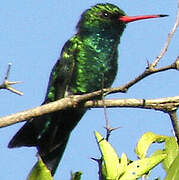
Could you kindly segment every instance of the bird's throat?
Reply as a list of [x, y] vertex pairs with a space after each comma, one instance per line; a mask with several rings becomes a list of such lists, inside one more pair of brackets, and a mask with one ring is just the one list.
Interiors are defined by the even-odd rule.
[[79, 46], [80, 48], [79, 52], [77, 56], [76, 71], [71, 85], [73, 93], [85, 93], [90, 92], [101, 89], [105, 87], [110, 87], [114, 80], [117, 72], [117, 46], [119, 42], [119, 38], [112, 38], [108, 36], [104, 36], [103, 34], [95, 33], [94, 33], [87, 36], [81, 36], [80, 39], [81, 45]]

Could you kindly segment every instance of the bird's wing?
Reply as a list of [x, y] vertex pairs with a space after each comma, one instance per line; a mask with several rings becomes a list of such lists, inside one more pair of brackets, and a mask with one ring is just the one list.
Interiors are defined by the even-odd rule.
[[61, 57], [60, 57], [55, 65], [52, 70], [49, 81], [47, 92], [44, 103], [43, 104], [51, 102], [64, 97], [68, 92], [67, 93], [68, 86], [71, 80], [75, 65], [77, 50], [78, 43], [75, 38], [76, 37], [74, 37], [67, 41], [62, 50]]
[[[66, 92], [66, 90], [71, 79], [73, 71], [74, 71], [75, 60], [76, 52], [77, 54], [76, 47], [76, 43], [73, 42], [75, 41], [70, 40], [68, 41], [67, 41], [62, 50], [61, 56], [53, 68], [50, 78], [46, 96], [45, 100], [43, 104], [54, 101], [58, 99], [63, 98]], [[24, 146], [37, 146], [38, 142], [37, 141], [40, 136], [44, 134], [50, 125], [49, 120], [50, 115], [45, 115], [43, 116], [37, 117], [32, 119], [25, 124], [16, 134], [9, 143], [8, 147], [10, 148]], [[49, 132], [50, 136], [54, 136], [54, 133], [50, 133]]]

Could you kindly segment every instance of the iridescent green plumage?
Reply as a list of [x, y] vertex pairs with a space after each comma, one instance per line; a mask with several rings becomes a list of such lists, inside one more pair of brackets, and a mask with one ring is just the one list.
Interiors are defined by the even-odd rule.
[[[119, 15], [126, 15], [120, 9], [113, 5], [109, 4], [99, 4], [94, 7], [84, 12], [77, 26], [77, 34], [68, 41], [65, 45], [62, 51], [61, 55], [60, 62], [57, 62], [56, 68], [53, 70], [52, 77], [52, 84], [57, 75], [61, 76], [62, 71], [66, 71], [67, 75], [65, 75], [66, 83], [68, 87], [64, 85], [69, 93], [76, 94], [90, 92], [96, 90], [101, 89], [102, 85], [102, 79], [104, 75], [104, 86], [107, 87], [111, 86], [111, 85], [114, 80], [117, 70], [117, 47], [119, 43], [120, 37], [126, 25], [122, 22], [118, 21]], [[50, 85], [51, 94], [55, 94], [55, 89]], [[111, 17], [104, 17], [106, 12]]]
[[[77, 33], [68, 41], [67, 41], [62, 50], [61, 55], [54, 67], [50, 76], [50, 78], [46, 96], [43, 104], [48, 103], [72, 94], [82, 94], [101, 89], [103, 87], [110, 87], [114, 81], [117, 71], [117, 61], [118, 55], [117, 48], [120, 41], [120, 38], [126, 26], [126, 22], [130, 22], [129, 17], [125, 16], [125, 13], [116, 6], [108, 3], [106, 4], [98, 4], [87, 10], [83, 13], [77, 26]], [[32, 146], [36, 146], [39, 154], [51, 173], [54, 174], [60, 160], [62, 156], [67, 142], [71, 132], [83, 116], [87, 109], [84, 108], [78, 109], [71, 108], [44, 115], [30, 120], [21, 128], [9, 143], [9, 147]], [[120, 20], [121, 16], [125, 20]]]

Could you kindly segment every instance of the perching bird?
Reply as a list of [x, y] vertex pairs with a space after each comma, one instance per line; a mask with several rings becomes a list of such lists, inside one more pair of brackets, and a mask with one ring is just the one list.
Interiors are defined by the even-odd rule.
[[[101, 89], [103, 83], [103, 89], [111, 86], [116, 76], [118, 65], [117, 58], [118, 60], [118, 45], [120, 42], [120, 38], [125, 28], [127, 23], [138, 20], [152, 18], [163, 17], [167, 15], [157, 15], [135, 16], [132, 17], [126, 16], [124, 12], [116, 6], [112, 4], [107, 3], [105, 4], [98, 4], [88, 9], [82, 14], [77, 26], [77, 33], [69, 40], [65, 44], [61, 52], [61, 55], [57, 62], [53, 68], [51, 73], [46, 96], [44, 102], [41, 104], [45, 104], [65, 97], [69, 95], [89, 93]], [[37, 117], [30, 120], [20, 129], [10, 142], [8, 146], [9, 148], [25, 146], [36, 146], [39, 154], [49, 170], [54, 174], [65, 149], [68, 140], [71, 132], [87, 110], [86, 108], [69, 108], [71, 109], [62, 110]]]

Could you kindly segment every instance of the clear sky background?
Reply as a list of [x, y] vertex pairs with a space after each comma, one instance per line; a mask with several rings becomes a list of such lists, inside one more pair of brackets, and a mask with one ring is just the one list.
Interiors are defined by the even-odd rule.
[[[128, 24], [119, 46], [119, 71], [113, 86], [116, 87], [125, 83], [144, 71], [147, 61], [151, 62], [159, 53], [175, 20], [176, 14], [177, 0], [152, 0], [148, 1], [134, 0], [114, 0], [104, 1], [90, 0], [86, 1], [78, 0], [55, 0], [51, 1], [45, 0], [35, 0], [13, 1], [7, 0], [1, 2], [0, 11], [0, 79], [2, 83], [9, 61], [13, 64], [10, 76], [10, 80], [16, 80], [23, 81], [23, 84], [14, 86], [25, 93], [22, 97], [1, 89], [0, 96], [0, 116], [4, 116], [16, 112], [35, 107], [41, 104], [45, 96], [48, 81], [51, 70], [57, 59], [64, 44], [75, 32], [75, 27], [79, 19], [81, 14], [84, 10], [97, 3], [107, 2], [115, 4], [124, 10], [129, 15], [158, 14], [169, 14], [169, 17], [135, 22]], [[96, 130], [105, 135], [104, 127], [105, 123], [103, 109], [93, 109], [88, 111], [73, 132], [62, 160], [56, 173], [55, 179], [69, 180], [70, 176], [70, 171], [82, 171], [84, 180], [98, 179], [97, 173], [98, 171], [96, 163], [90, 159], [92, 157], [99, 158], [100, 155], [93, 132]], [[117, 151], [120, 157], [122, 152], [126, 152], [128, 157], [134, 161], [136, 158], [134, 150], [137, 141], [142, 134], [148, 131], [164, 135], [172, 135], [172, 128], [168, 115], [163, 113], [150, 110], [116, 108], [107, 110], [111, 126], [115, 127], [119, 126], [123, 127], [111, 134], [110, 141]], [[7, 144], [13, 136], [24, 123], [21, 123], [0, 129], [0, 180], [25, 180], [36, 160], [36, 148], [26, 148], [8, 149]], [[155, 98], [179, 95], [179, 72], [175, 71], [169, 71], [153, 75], [145, 79], [133, 87], [125, 94], [120, 93], [107, 97], [124, 98]], [[179, 54], [179, 32], [177, 32], [165, 56], [160, 63], [159, 66], [171, 64]], [[157, 176], [164, 177], [164, 173], [158, 166], [152, 176], [153, 178]], [[162, 145], [158, 145], [157, 148], [162, 147]], [[152, 145], [153, 150], [156, 145]]]

